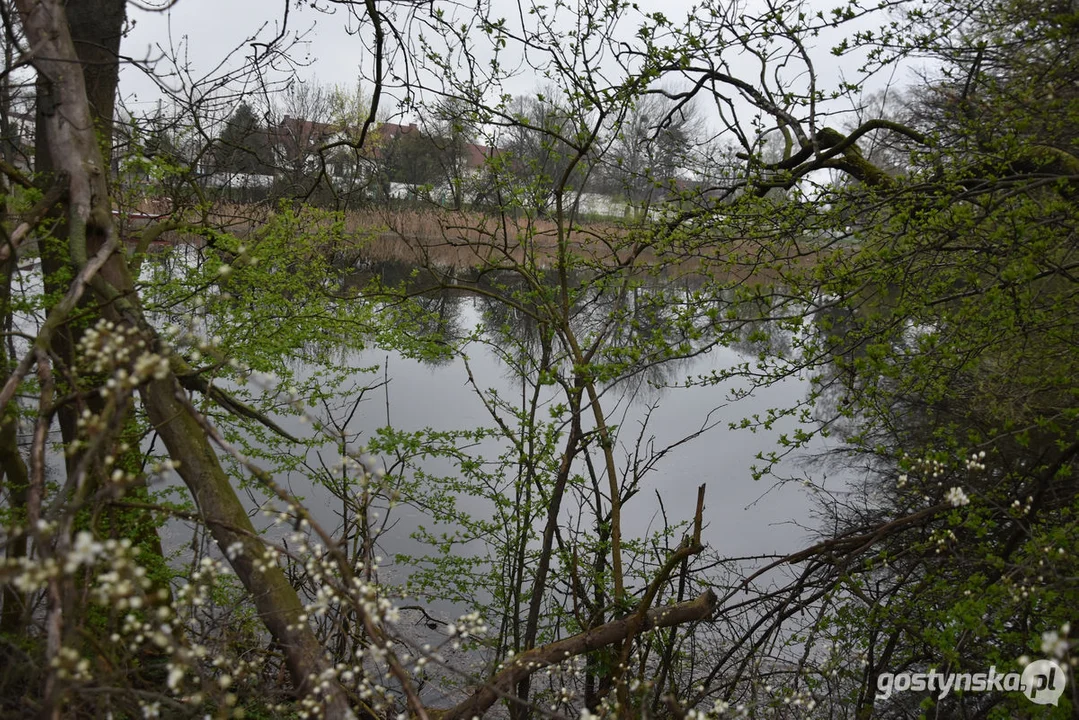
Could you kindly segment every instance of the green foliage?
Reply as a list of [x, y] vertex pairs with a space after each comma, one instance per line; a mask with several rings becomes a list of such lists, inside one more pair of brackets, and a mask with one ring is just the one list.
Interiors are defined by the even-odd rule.
[[[783, 1], [757, 15], [706, 2], [683, 20], [618, 2], [529, 7], [527, 28], [511, 30], [482, 3], [464, 27], [442, 8], [411, 7], [432, 34], [414, 40], [416, 77], [439, 77], [439, 125], [333, 161], [381, 164], [366, 181], [452, 186], [454, 209], [400, 244], [424, 266], [375, 268], [367, 254], [381, 229], [357, 230], [352, 218], [290, 202], [229, 229], [210, 220], [220, 208], [199, 202], [200, 223], [177, 222], [192, 242], [148, 258], [131, 297], [107, 294], [99, 277], [64, 330], [77, 338], [114, 304], [144, 307], [157, 328], [139, 326], [163, 364], [114, 397], [115, 378], [52, 350], [51, 371], [19, 387], [41, 394], [36, 429], [47, 433], [54, 408], [112, 412], [69, 444], [68, 453], [90, 452], [91, 477], [117, 470], [123, 483], [94, 487], [74, 470], [35, 489], [65, 521], [58, 543], [89, 527], [81, 551], [104, 563], [94, 538], [133, 537], [144, 562], [108, 587], [124, 604], [147, 597], [141, 580], [176, 592], [180, 627], [219, 649], [216, 667], [193, 650], [187, 670], [207, 692], [189, 704], [223, 714], [233, 705], [268, 715], [262, 624], [241, 585], [213, 576], [214, 560], [180, 571], [151, 540], [167, 513], [194, 522], [201, 553], [200, 497], [170, 505], [145, 488], [144, 428], [133, 388], [174, 375], [203, 416], [233, 479], [267, 515], [261, 539], [274, 546], [253, 560], [231, 545], [218, 550], [265, 573], [282, 567], [310, 605], [285, 632], [312, 625], [333, 663], [333, 683], [378, 674], [354, 658], [389, 647], [375, 625], [389, 621], [388, 592], [479, 610], [496, 630], [488, 641], [463, 640], [490, 678], [520, 654], [625, 623], [620, 639], [579, 653], [574, 691], [522, 677], [499, 688], [575, 715], [581, 707], [619, 717], [743, 705], [759, 717], [1071, 716], [1074, 696], [1046, 709], [1004, 692], [874, 698], [882, 672], [1015, 670], [1023, 657], [1070, 655], [1067, 628], [1077, 603], [1079, 407], [1075, 262], [1078, 93], [1074, 7], [998, 0], [900, 7], [876, 29], [858, 28], [870, 12], [853, 3], [815, 12]], [[623, 507], [646, 504], [646, 477], [683, 444], [706, 433], [734, 444], [745, 431], [777, 437], [752, 468], [721, 468], [707, 503], [725, 502], [723, 483], [777, 474], [783, 462], [826, 435], [840, 460], [863, 471], [841, 492], [799, 466], [820, 505], [822, 542], [789, 557], [737, 559], [702, 553], [699, 524], [665, 515], [658, 531], [638, 534], [623, 525]], [[360, 354], [375, 347], [460, 372], [488, 417], [471, 428], [400, 428], [390, 422], [363, 433], [350, 424], [385, 372]], [[806, 397], [701, 428], [661, 450], [622, 405], [654, 389], [719, 385], [732, 403], [792, 377], [810, 380]], [[935, 69], [901, 107], [860, 109], [854, 128], [828, 125], [860, 83], [826, 83], [810, 59], [822, 36], [868, 71], [928, 55]], [[186, 176], [176, 137], [146, 130], [123, 165], [116, 198], [130, 208]], [[273, 164], [270, 135], [247, 103], [240, 103], [208, 153], [219, 172], [267, 173]], [[50, 262], [45, 293], [16, 292], [6, 302], [9, 319], [58, 306], [78, 272], [62, 234], [41, 223], [42, 255]], [[480, 131], [499, 135], [472, 214], [464, 213], [460, 147]], [[654, 607], [689, 600], [706, 588], [724, 596], [706, 622], [641, 632]], [[619, 189], [637, 209], [621, 222], [583, 224], [579, 206], [596, 181]], [[510, 97], [501, 52], [515, 39], [527, 47], [524, 62], [553, 83], [528, 97]], [[106, 602], [71, 601], [91, 636], [127, 622]], [[730, 148], [694, 138], [691, 110], [705, 98]], [[401, 517], [411, 520], [412, 551], [390, 548], [395, 564], [380, 568], [377, 550]], [[495, 357], [512, 380], [512, 393], [475, 374], [470, 354]], [[336, 518], [319, 545], [300, 501], [319, 498]], [[144, 667], [142, 627], [136, 643], [102, 654], [115, 668]], [[720, 350], [730, 362], [697, 377], [678, 377], [692, 359]], [[20, 564], [21, 580], [38, 599], [59, 592]], [[15, 535], [29, 511], [10, 506], [0, 516]], [[17, 191], [8, 206], [26, 212], [39, 194]], [[427, 649], [407, 671], [428, 682]], [[309, 499], [281, 489], [298, 479]], [[220, 664], [241, 669], [222, 684]], [[514, 720], [531, 714], [508, 702]]]

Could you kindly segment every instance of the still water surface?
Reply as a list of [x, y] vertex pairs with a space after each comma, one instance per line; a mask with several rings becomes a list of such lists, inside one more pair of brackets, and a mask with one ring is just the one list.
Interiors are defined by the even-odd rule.
[[[707, 484], [703, 539], [720, 556], [737, 557], [794, 552], [812, 541], [812, 501], [798, 482], [778, 483], [773, 479], [753, 480], [751, 467], [761, 464], [756, 455], [776, 449], [777, 438], [797, 427], [794, 418], [780, 418], [770, 430], [729, 429], [729, 424], [773, 408], [789, 406], [804, 400], [810, 388], [807, 379], [792, 376], [733, 400], [731, 392], [748, 389], [748, 382], [735, 379], [719, 385], [679, 387], [686, 379], [718, 372], [746, 360], [746, 355], [724, 346], [682, 363], [668, 376], [664, 388], [635, 382], [608, 389], [603, 401], [610, 421], [620, 426], [616, 456], [623, 468], [651, 408], [643, 438], [657, 450], [686, 438], [704, 427], [711, 428], [673, 449], [643, 478], [641, 491], [622, 508], [623, 537], [642, 537], [663, 527], [660, 502], [671, 524], [692, 519], [699, 484]], [[355, 381], [358, 386], [389, 382], [366, 396], [347, 428], [361, 440], [389, 423], [396, 429], [450, 431], [492, 426], [491, 418], [469, 380], [465, 360], [459, 356], [448, 362], [431, 364], [375, 348], [343, 357], [346, 368], [380, 368], [375, 372], [356, 370]], [[403, 580], [408, 570], [391, 562], [397, 554], [422, 555], [431, 551], [411, 536], [418, 526], [435, 527], [422, 510], [401, 504], [391, 514], [391, 525], [379, 542], [384, 578]], [[486, 343], [472, 343], [463, 349], [480, 390], [496, 390], [502, 398], [521, 397], [521, 382]], [[302, 472], [292, 471], [278, 478], [304, 499], [316, 517], [325, 527], [337, 527], [340, 503]], [[786, 459], [775, 469], [778, 477], [800, 477], [810, 471], [806, 459], [827, 449], [818, 438], [807, 447]], [[481, 321], [482, 310], [474, 300], [464, 298], [459, 309], [459, 324], [468, 329]], [[468, 452], [490, 459], [503, 447], [496, 439], [486, 439]], [[459, 496], [459, 507], [477, 515], [490, 512], [485, 500]], [[442, 458], [425, 461], [424, 471], [449, 475], [456, 470]], [[311, 427], [281, 419], [290, 433], [311, 435]], [[329, 445], [321, 450], [324, 461], [337, 455]], [[460, 554], [480, 551], [463, 544], [454, 549]], [[307, 458], [311, 465], [319, 464], [313, 448]], [[821, 483], [820, 467], [813, 467], [814, 481]]]

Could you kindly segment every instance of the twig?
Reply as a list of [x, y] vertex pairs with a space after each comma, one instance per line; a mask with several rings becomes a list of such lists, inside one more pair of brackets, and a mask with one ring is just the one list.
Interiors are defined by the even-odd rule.
[[33, 228], [42, 220], [52, 207], [67, 194], [67, 178], [66, 174], [61, 173], [42, 199], [31, 209], [24, 221], [17, 226], [7, 239], [6, 243], [0, 247], [0, 263], [5, 261], [16, 254], [21, 243]]
[[5, 407], [28, 372], [38, 350], [45, 352], [50, 346], [53, 334], [66, 321], [67, 317], [76, 306], [92, 279], [106, 262], [116, 248], [115, 235], [110, 238], [79, 272], [65, 296], [49, 313], [38, 334], [31, 349], [8, 378], [0, 393], [0, 407]]

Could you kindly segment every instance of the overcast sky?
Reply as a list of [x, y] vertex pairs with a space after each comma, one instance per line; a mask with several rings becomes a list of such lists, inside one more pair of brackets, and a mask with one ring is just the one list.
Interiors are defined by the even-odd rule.
[[[144, 0], [141, 4], [129, 3], [130, 30], [124, 41], [121, 52], [137, 61], [160, 59], [155, 66], [161, 80], [174, 88], [182, 86], [177, 71], [185, 75], [188, 88], [207, 78], [240, 68], [254, 51], [252, 40], [266, 42], [283, 30], [294, 43], [288, 57], [292, 64], [278, 62], [278, 73], [269, 72], [270, 77], [284, 78], [286, 70], [293, 70], [301, 80], [317, 79], [320, 83], [353, 89], [371, 61], [360, 37], [355, 34], [358, 25], [343, 6], [322, 4], [322, 9], [292, 0], [179, 0], [165, 12], [148, 12], [149, 3], [167, 4], [167, 0]], [[836, 58], [829, 52], [834, 41], [858, 28], [849, 27], [818, 37], [814, 60], [821, 88], [835, 87], [841, 79], [857, 80], [855, 57]], [[151, 80], [136, 68], [129, 65], [122, 70], [120, 92], [126, 107], [136, 114], [153, 110], [162, 94]], [[692, 0], [637, 0], [641, 12], [661, 10], [678, 26], [683, 22]], [[514, 94], [534, 93], [544, 81], [528, 69], [504, 89]], [[502, 1], [511, 24], [535, 20], [525, 12], [518, 12], [514, 0], [494, 0], [496, 9]], [[454, 5], [444, 2], [437, 5], [455, 13], [460, 22], [473, 22], [476, 13], [468, 4]], [[759, 67], [748, 61], [734, 60], [735, 72], [745, 71], [747, 82], [759, 82]], [[809, 0], [804, 7], [810, 10], [831, 8], [835, 3], [821, 0]], [[891, 75], [891, 81], [902, 84], [912, 77], [908, 70]], [[623, 29], [629, 39], [636, 30], [637, 21], [630, 19]], [[232, 88], [250, 93], [258, 84], [250, 76], [246, 86]], [[880, 76], [869, 87], [876, 89], [886, 86], [889, 76]], [[790, 79], [797, 83], [803, 77], [796, 62]], [[876, 17], [863, 24], [863, 28], [883, 21]], [[382, 103], [382, 110], [393, 110], [393, 101]], [[222, 108], [226, 114], [237, 100]], [[748, 0], [749, 6], [764, 0]], [[706, 116], [710, 109], [702, 102]], [[284, 24], [286, 6], [289, 14]]]
[[[283, 26], [285, 2], [269, 2], [265, 0], [180, 0], [166, 12], [148, 12], [144, 8], [151, 5], [130, 3], [128, 13], [131, 29], [123, 42], [122, 53], [136, 60], [154, 59], [164, 55], [177, 58], [190, 68], [191, 77], [196, 79], [239, 67], [254, 51], [250, 44], [253, 38], [264, 42], [276, 36]], [[348, 16], [342, 8], [331, 9], [329, 13], [315, 11], [306, 3], [298, 8], [294, 4], [289, 10], [286, 33], [298, 41], [290, 54], [302, 79], [317, 77], [322, 83], [354, 86], [365, 56], [360, 39], [348, 33]], [[130, 108], [143, 108], [156, 103], [161, 94], [143, 72], [127, 66], [122, 73], [121, 92]], [[172, 61], [162, 60], [156, 66], [166, 82], [175, 87], [179, 84]]]

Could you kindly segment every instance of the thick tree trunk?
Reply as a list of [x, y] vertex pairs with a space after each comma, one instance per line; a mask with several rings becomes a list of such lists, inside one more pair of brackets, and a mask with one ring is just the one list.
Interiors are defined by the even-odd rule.
[[[93, 124], [107, 187], [112, 146], [114, 109], [119, 73], [118, 55], [126, 16], [126, 0], [97, 0], [93, 2], [67, 0], [63, 3], [66, 21], [80, 65], [89, 103], [89, 113]], [[57, 220], [51, 231], [40, 239], [40, 253], [44, 284], [49, 297], [61, 298], [70, 283], [72, 257], [66, 217], [54, 199], [45, 209]], [[52, 185], [47, 197], [53, 197], [63, 184], [55, 174], [60, 168], [52, 158], [48, 122], [58, 105], [57, 89], [49, 76], [40, 73], [37, 82], [35, 161], [39, 182]], [[75, 349], [85, 329], [101, 316], [90, 295], [83, 298], [80, 323], [65, 323], [54, 333], [51, 350], [70, 369], [78, 362]], [[134, 523], [113, 523], [111, 531], [129, 539], [145, 551], [155, 555], [159, 565], [164, 565], [162, 544], [151, 514], [140, 511], [126, 511], [140, 515]], [[85, 393], [78, 403], [64, 403], [58, 408], [57, 417], [64, 446], [70, 447], [78, 438], [78, 418], [84, 402], [95, 415], [101, 413], [105, 406], [104, 399], [96, 393]], [[138, 469], [142, 461], [137, 441], [129, 443], [131, 450], [118, 454], [116, 468]], [[171, 589], [160, 573], [153, 573], [155, 589], [171, 597]], [[128, 419], [128, 435], [135, 435], [138, 431], [130, 405], [123, 410]], [[67, 373], [55, 373], [62, 392], [76, 392], [81, 388], [67, 387]], [[141, 478], [131, 492], [137, 497], [146, 497], [145, 482]], [[67, 469], [71, 473], [79, 461], [77, 455], [66, 455]], [[88, 479], [92, 487], [102, 479], [92, 474]]]
[[[113, 117], [118, 76], [118, 54], [126, 13], [126, 0], [97, 0], [93, 2], [73, 1], [63, 3], [64, 13], [79, 63], [72, 67], [80, 67], [89, 102], [89, 120], [93, 125], [102, 159], [101, 166], [107, 186], [112, 146]], [[48, 127], [60, 104], [53, 78], [40, 72], [36, 84], [37, 100], [36, 104], [35, 171], [42, 182], [49, 183], [62, 164], [54, 160]], [[40, 251], [45, 288], [51, 297], [62, 297], [69, 281], [72, 255], [68, 237], [67, 219], [61, 211], [53, 211], [57, 222], [50, 233], [41, 238]], [[74, 360], [74, 351], [81, 333], [80, 328], [64, 325], [54, 336], [52, 350], [70, 366]], [[76, 437], [78, 408], [72, 404], [65, 404], [57, 411], [63, 442], [69, 445]], [[99, 398], [91, 394], [87, 401], [100, 405]], [[88, 307], [93, 301], [88, 297], [83, 303]]]
[[[29, 479], [27, 467], [17, 444], [17, 425], [16, 402], [11, 400], [6, 407], [0, 408], [0, 488], [5, 486], [12, 508], [25, 508], [28, 497]], [[9, 584], [4, 584], [0, 617], [0, 635], [10, 635], [23, 632], [24, 626], [24, 597]], [[0, 264], [0, 282], [4, 283], [0, 289], [0, 322], [5, 322], [10, 312], [10, 275], [16, 259], [10, 258]], [[6, 549], [7, 558], [25, 557], [27, 549], [26, 534], [20, 534], [8, 542]], [[12, 369], [15, 360], [8, 357], [6, 346], [0, 347], [0, 357], [6, 374]]]
[[[251, 535], [252, 528], [208, 440], [187, 405], [179, 401], [176, 394], [182, 390], [171, 372], [166, 379], [153, 381], [142, 389], [143, 402], [173, 457], [182, 461], [180, 472], [223, 550], [236, 541], [244, 548], [231, 563], [241, 581], [253, 597], [263, 622], [282, 648], [294, 683], [302, 691], [312, 688], [309, 678], [320, 674], [329, 666], [309, 625], [298, 621], [302, 603], [279, 569], [257, 572], [253, 564], [262, 547]], [[43, 108], [40, 125], [56, 172], [68, 174], [67, 221], [71, 264], [79, 270], [115, 233], [107, 189], [107, 168], [98, 143], [81, 65], [59, 0], [17, 0], [16, 4], [37, 70], [51, 87], [51, 104]], [[141, 311], [125, 259], [117, 251], [90, 282], [105, 317], [122, 325], [132, 325], [152, 333]], [[324, 694], [327, 718], [354, 718], [340, 687], [333, 683]], [[85, 2], [87, 12], [98, 3]]]
[[118, 56], [126, 17], [126, 0], [65, 0], [65, 12], [74, 47], [81, 64], [90, 109], [100, 140], [106, 173], [111, 162], [115, 103], [119, 72]]

